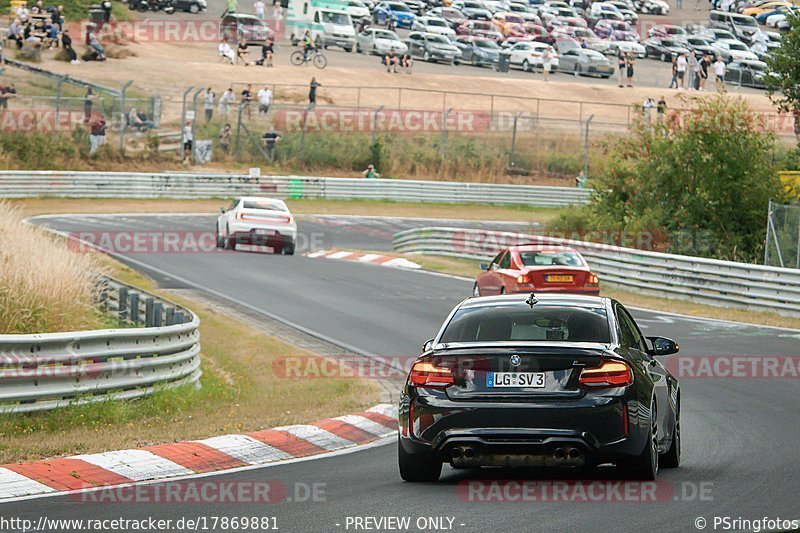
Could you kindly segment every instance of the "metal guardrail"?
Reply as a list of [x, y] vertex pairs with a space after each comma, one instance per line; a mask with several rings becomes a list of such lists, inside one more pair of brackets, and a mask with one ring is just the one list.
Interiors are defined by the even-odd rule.
[[13, 198], [41, 197], [152, 198], [225, 198], [250, 195], [263, 195], [287, 198], [354, 199], [452, 203], [515, 204], [545, 207], [558, 207], [587, 203], [592, 190], [576, 188], [434, 181], [293, 176], [258, 176], [223, 174], [139, 173], [32, 171], [2, 171], [0, 175], [0, 197]]
[[109, 312], [115, 313], [130, 328], [19, 335], [0, 335], [0, 413], [35, 411], [100, 401], [136, 398], [150, 394], [156, 390], [197, 382], [201, 375], [200, 363], [199, 320], [191, 311], [109, 278], [104, 278], [99, 289], [101, 305]]
[[558, 243], [570, 246], [580, 251], [603, 282], [667, 297], [690, 300], [710, 305], [776, 312], [791, 316], [800, 316], [800, 270], [779, 268], [639, 250], [582, 241], [551, 238], [528, 234], [442, 227], [427, 227], [404, 231], [394, 235], [393, 250], [404, 253], [438, 255], [478, 260], [489, 260], [507, 246], [524, 242]]

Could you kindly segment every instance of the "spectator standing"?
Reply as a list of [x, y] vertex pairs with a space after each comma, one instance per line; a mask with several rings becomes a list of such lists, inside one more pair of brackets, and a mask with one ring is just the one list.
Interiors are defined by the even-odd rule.
[[687, 62], [686, 53], [681, 53], [678, 57], [676, 61], [677, 73], [679, 85], [676, 89], [681, 90], [684, 88], [685, 78], [687, 66]]
[[101, 146], [105, 145], [106, 137], [106, 115], [101, 115], [91, 122], [90, 127], [90, 155], [94, 155]]
[[625, 52], [620, 51], [618, 57], [618, 68], [619, 74], [618, 87], [624, 87], [624, 81], [626, 73], [627, 67], [627, 58]]
[[633, 87], [634, 67], [635, 59], [632, 53], [627, 55], [626, 66], [627, 83], [627, 87], [631, 88]]
[[584, 174], [583, 170], [581, 170], [576, 178], [575, 177], [576, 187], [582, 189], [586, 188], [588, 183], [588, 179]]
[[51, 22], [58, 27], [59, 31], [63, 31], [63, 11], [64, 9], [63, 5], [59, 5], [56, 9], [52, 11], [51, 16]]
[[261, 0], [255, 0], [254, 5], [254, 9], [256, 17], [263, 21], [265, 20], [265, 3]]
[[671, 69], [672, 78], [669, 87], [671, 90], [674, 86], [675, 90], [679, 87], [678, 82], [678, 75], [677, 58], [673, 56], [672, 58]]
[[211, 121], [213, 116], [213, 112], [215, 99], [216, 96], [214, 92], [211, 87], [208, 87], [205, 92], [203, 96], [204, 107], [205, 117], [207, 123]]
[[699, 74], [700, 78], [699, 83], [699, 91], [705, 91], [705, 87], [706, 81], [708, 77], [708, 70], [710, 63], [708, 57], [705, 53], [699, 63], [700, 70]]
[[664, 96], [662, 95], [660, 99], [656, 104], [657, 116], [657, 123], [663, 125], [667, 107], [667, 104]]
[[553, 54], [553, 49], [550, 45], [544, 52], [542, 56], [543, 75], [544, 81], [548, 81], [548, 76], [550, 71]]
[[262, 89], [259, 90], [257, 94], [258, 102], [258, 111], [259, 115], [267, 116], [271, 102], [273, 94], [269, 86], [265, 85]]
[[96, 97], [94, 94], [93, 88], [90, 85], [87, 89], [84, 99], [84, 122], [88, 123], [92, 114], [93, 104]]
[[232, 88], [228, 88], [219, 99], [218, 107], [219, 113], [222, 118], [228, 118], [230, 111], [230, 107], [235, 101], [235, 97]]
[[362, 176], [366, 179], [376, 179], [380, 178], [380, 174], [378, 172], [375, 168], [373, 164], [371, 164], [362, 172]]
[[241, 104], [246, 115], [248, 119], [252, 118], [251, 113], [251, 104], [253, 100], [252, 87], [249, 83], [241, 93]]
[[642, 106], [643, 109], [645, 122], [648, 127], [651, 125], [652, 119], [652, 110], [655, 105], [654, 101], [648, 96], [643, 103]]
[[727, 68], [725, 62], [720, 58], [722, 57], [717, 56], [716, 61], [713, 66], [714, 66], [715, 75], [716, 81], [716, 89], [719, 91], [725, 91], [725, 76]]
[[273, 18], [277, 21], [281, 20], [283, 15], [283, 11], [282, 6], [280, 2], [275, 2], [273, 6], [272, 14]]
[[219, 140], [221, 148], [224, 153], [229, 153], [230, 140], [232, 135], [232, 129], [230, 124], [226, 123], [222, 129], [219, 136]]
[[183, 158], [183, 162], [191, 161], [192, 148], [193, 144], [193, 139], [192, 122], [187, 120], [183, 128], [183, 145], [184, 151]]
[[226, 3], [226, 9], [223, 13], [222, 15], [223, 17], [228, 14], [234, 14], [237, 12], [238, 8], [238, 4], [237, 0], [227, 0]]
[[274, 163], [275, 150], [277, 142], [281, 139], [280, 133], [273, 131], [267, 131], [262, 136], [269, 161]]
[[699, 90], [699, 75], [700, 69], [699, 62], [696, 55], [692, 52], [689, 57], [688, 63], [688, 67], [690, 70], [690, 79], [689, 90]]
[[316, 105], [316, 98], [317, 88], [322, 85], [318, 82], [317, 82], [315, 77], [312, 77], [309, 87], [309, 103], [312, 107]]

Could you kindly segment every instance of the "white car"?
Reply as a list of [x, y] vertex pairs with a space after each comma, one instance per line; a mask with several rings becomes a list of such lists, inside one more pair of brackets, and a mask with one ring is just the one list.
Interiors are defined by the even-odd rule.
[[751, 51], [747, 45], [740, 41], [733, 39], [720, 39], [711, 44], [712, 47], [718, 50], [724, 51], [729, 53], [733, 60], [737, 61], [744, 60], [749, 60], [758, 61], [759, 59], [757, 55]]
[[541, 26], [541, 20], [539, 16], [534, 12], [531, 9], [528, 5], [521, 3], [516, 2], [508, 3], [508, 11], [517, 15], [523, 18], [527, 22], [533, 22]]
[[369, 27], [356, 36], [356, 51], [359, 53], [376, 54], [382, 56], [388, 54], [390, 50], [394, 50], [397, 55], [401, 56], [408, 51], [406, 44], [402, 42], [397, 34], [393, 31], [375, 27]]
[[221, 208], [216, 224], [217, 247], [232, 250], [236, 249], [237, 244], [243, 244], [258, 247], [268, 247], [287, 255], [294, 255], [297, 238], [297, 227], [293, 216], [286, 205], [282, 200], [264, 197], [242, 197], [233, 200], [227, 209]]
[[610, 48], [617, 56], [620, 52], [633, 53], [636, 58], [644, 58], [646, 55], [646, 49], [642, 44], [632, 41], [610, 41]]
[[346, 0], [347, 7], [344, 9], [349, 13], [352, 20], [356, 21], [369, 18], [371, 16], [371, 12], [369, 6], [360, 0]]
[[[545, 51], [550, 45], [544, 43], [531, 41], [523, 41], [515, 44], [506, 51], [509, 53], [509, 63], [514, 66], [518, 66], [527, 71], [537, 68], [539, 69], [543, 68], [543, 55]], [[550, 67], [551, 72], [555, 72], [559, 66], [559, 62], [557, 54], [553, 48], [551, 55]]]
[[421, 16], [416, 18], [411, 28], [413, 31], [417, 31], [442, 35], [449, 38], [451, 37], [455, 37], [456, 33], [454, 29], [452, 29], [445, 19], [432, 16]]

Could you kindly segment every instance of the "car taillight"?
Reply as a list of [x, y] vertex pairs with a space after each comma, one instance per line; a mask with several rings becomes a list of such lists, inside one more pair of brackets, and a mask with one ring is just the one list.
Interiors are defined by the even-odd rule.
[[599, 279], [597, 275], [595, 274], [589, 274], [586, 284], [589, 285], [598, 285], [599, 283]]
[[518, 283], [523, 284], [528, 284], [533, 282], [528, 274], [522, 274], [518, 276], [517, 281]]
[[633, 375], [631, 369], [626, 363], [619, 361], [606, 360], [597, 367], [582, 369], [579, 379], [579, 384], [585, 386], [595, 388], [622, 387], [632, 384], [633, 380]]
[[433, 388], [445, 388], [453, 384], [454, 380], [451, 368], [439, 367], [428, 361], [418, 361], [412, 367], [409, 377], [410, 382], [415, 386]]

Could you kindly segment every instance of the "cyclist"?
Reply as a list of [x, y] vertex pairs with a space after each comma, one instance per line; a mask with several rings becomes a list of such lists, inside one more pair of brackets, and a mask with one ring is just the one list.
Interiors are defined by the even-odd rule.
[[309, 56], [309, 52], [313, 50], [314, 48], [313, 42], [309, 30], [306, 30], [303, 37], [304, 55], [304, 60], [308, 62]]

